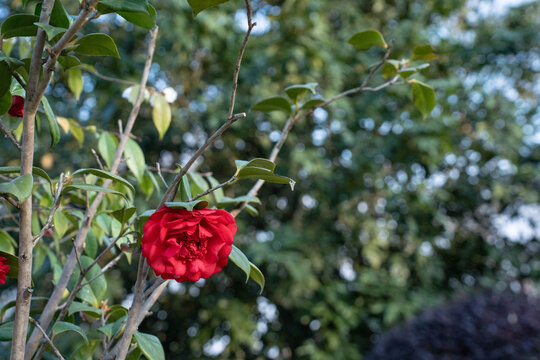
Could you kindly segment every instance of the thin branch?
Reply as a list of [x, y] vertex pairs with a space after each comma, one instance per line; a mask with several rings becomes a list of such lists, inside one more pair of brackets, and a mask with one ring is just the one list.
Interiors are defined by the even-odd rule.
[[144, 293], [144, 297], [147, 298], [153, 293], [155, 289], [161, 285], [162, 283], [166, 281], [166, 280], [160, 277], [158, 277], [154, 283], [147, 289], [146, 289]]
[[82, 68], [80, 69], [91, 74], [97, 77], [107, 81], [119, 83], [127, 85], [136, 85], [139, 83], [135, 82], [126, 80], [112, 77], [104, 75], [94, 70], [87, 68]]
[[29, 321], [32, 323], [40, 330], [44, 337], [46, 341], [51, 347], [53, 351], [58, 358], [60, 360], [64, 360], [64, 358], [56, 347], [53, 343], [51, 339], [49, 338], [44, 330], [36, 320], [31, 317], [29, 317]]
[[80, 259], [77, 248], [75, 244], [75, 239], [72, 239], [73, 244], [73, 248], [75, 252], [75, 256], [80, 270], [81, 274], [84, 273], [84, 270], [82, 265], [80, 261]]
[[160, 164], [161, 163], [157, 162], [156, 165], [158, 175], [162, 181], [166, 188], [168, 188], [169, 187], [166, 181], [163, 176]]
[[0, 196], [6, 200], [9, 203], [13, 206], [18, 209], [20, 209], [20, 205], [12, 198], [10, 197], [6, 194], [0, 194]]
[[20, 76], [16, 71], [13, 71], [12, 75], [21, 86], [22, 88], [26, 90], [26, 85], [23, 80]]
[[22, 151], [22, 147], [21, 145], [16, 139], [11, 131], [1, 122], [0, 123], [0, 128], [3, 133], [4, 133], [5, 137], [7, 137], [19, 151]]
[[199, 194], [191, 199], [190, 201], [194, 201], [211, 193], [233, 182], [237, 180], [237, 178], [235, 175], [228, 180], [223, 183], [222, 183]]
[[104, 170], [103, 164], [102, 164], [96, 151], [92, 148], [91, 151], [95, 159], [98, 164], [99, 168], [102, 170]]
[[60, 204], [60, 199], [62, 190], [64, 186], [64, 175], [65, 174], [61, 173], [57, 184], [55, 193], [52, 208], [51, 206], [51, 211], [45, 224], [42, 228], [38, 235], [33, 238], [33, 247], [35, 247], [37, 243], [46, 233], [49, 229], [53, 227], [53, 219], [56, 212]]
[[177, 187], [180, 182], [182, 178], [188, 171], [196, 160], [201, 156], [203, 152], [219, 138], [233, 123], [239, 119], [246, 117], [246, 113], [241, 113], [232, 116], [206, 141], [188, 161], [182, 168], [180, 172], [177, 174], [172, 183], [166, 192], [161, 202], [158, 207], [159, 209], [163, 206], [165, 202], [170, 201], [173, 199], [177, 189]]
[[99, 274], [96, 275], [92, 278], [81, 285], [81, 288], [85, 288], [84, 287], [103, 275], [117, 263], [121, 258], [124, 254], [124, 252], [122, 252], [119, 254], [104, 266]]
[[234, 111], [236, 94], [238, 83], [238, 78], [243, 57], [252, 30], [257, 24], [252, 22], [252, 9], [251, 5], [250, 0], [245, 0], [246, 6], [247, 22], [248, 28], [241, 47], [238, 55], [233, 76], [232, 91], [230, 105], [228, 114], [228, 118], [232, 118]]
[[[158, 29], [156, 26], [150, 33], [145, 64], [141, 78], [139, 93], [127, 121], [123, 133], [121, 134], [113, 162], [109, 171], [115, 174], [120, 163], [125, 146], [139, 112], [143, 97], [143, 91], [146, 85], [155, 47]], [[61, 276], [40, 316], [40, 322], [46, 329], [52, 320], [76, 265], [76, 260], [74, 248], [66, 260]], [[81, 247], [87, 236], [93, 219], [104, 196], [104, 193], [99, 193], [85, 215], [75, 241], [76, 248]], [[33, 354], [38, 349], [41, 333], [34, 331], [27, 343], [27, 353]], [[111, 180], [106, 180], [102, 186], [106, 188], [110, 186]]]

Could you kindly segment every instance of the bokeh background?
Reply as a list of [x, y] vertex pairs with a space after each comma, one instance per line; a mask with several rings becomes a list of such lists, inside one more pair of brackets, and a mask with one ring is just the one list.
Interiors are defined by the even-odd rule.
[[[284, 185], [266, 184], [260, 193], [259, 217], [241, 212], [235, 242], [267, 276], [263, 293], [232, 264], [205, 282], [172, 284], [142, 328], [163, 340], [168, 359], [361, 359], [388, 329], [409, 319], [423, 310], [469, 294], [487, 291], [537, 294], [540, 275], [540, 146], [540, 5], [537, 1], [483, 0], [459, 1], [253, 0], [257, 26], [247, 48], [240, 76], [236, 112], [248, 111], [247, 118], [237, 122], [197, 163], [197, 171], [224, 181], [234, 173], [234, 160], [268, 156], [286, 119], [279, 113], [266, 114], [248, 110], [259, 100], [282, 93], [291, 84], [318, 82], [321, 95], [329, 97], [357, 85], [382, 54], [377, 48], [360, 54], [346, 42], [350, 36], [364, 29], [376, 28], [395, 44], [393, 58], [409, 57], [414, 46], [430, 43], [440, 56], [417, 77], [436, 88], [438, 106], [426, 120], [414, 107], [410, 89], [404, 85], [342, 99], [295, 126], [277, 160], [277, 172], [297, 180], [294, 192]], [[150, 169], [159, 161], [163, 169], [175, 169], [226, 119], [234, 64], [244, 33], [243, 1], [235, 0], [194, 17], [184, 0], [155, 0], [160, 31], [149, 83], [156, 88], [176, 92], [171, 127], [161, 143], [152, 122], [152, 107], [144, 105], [134, 130]], [[48, 93], [58, 116], [74, 119], [84, 130], [84, 141], [65, 134], [60, 144], [49, 150], [46, 125], [42, 126], [36, 160], [54, 176], [65, 170], [96, 165], [89, 149], [96, 148], [98, 135], [91, 126], [117, 130], [117, 120], [127, 118], [131, 105], [121, 96], [127, 85], [84, 74], [84, 91], [78, 102], [67, 89], [67, 78], [60, 72]], [[144, 61], [145, 31], [115, 17], [105, 15], [84, 31], [100, 28], [116, 39], [122, 59], [95, 58], [94, 67], [102, 74], [137, 82]], [[110, 296], [117, 301], [127, 298], [136, 273], [124, 262], [108, 276]], [[141, 211], [156, 207], [163, 192], [149, 181], [139, 193], [135, 203]], [[252, 183], [246, 180], [224, 189], [227, 196], [245, 195]], [[1, 139], [0, 164], [17, 157], [7, 140]], [[0, 1], [0, 18], [20, 7], [20, 1]], [[377, 75], [374, 84], [384, 81]]]

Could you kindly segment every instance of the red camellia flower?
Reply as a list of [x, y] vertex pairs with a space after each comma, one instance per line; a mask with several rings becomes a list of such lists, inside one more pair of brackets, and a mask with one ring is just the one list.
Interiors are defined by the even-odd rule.
[[8, 114], [15, 117], [23, 117], [24, 99], [23, 97], [17, 95], [13, 95], [15, 96], [12, 96], [12, 104], [9, 110], [8, 109]]
[[162, 207], [149, 218], [144, 227], [144, 234], [142, 240], [142, 254], [157, 275], [165, 279], [174, 279], [179, 282], [186, 281], [196, 281], [202, 278], [207, 278], [220, 271], [227, 264], [228, 256], [232, 249], [233, 238], [237, 229], [234, 219], [231, 214], [223, 210], [202, 209], [190, 211], [183, 209], [177, 209]]
[[7, 260], [4, 257], [0, 256], [0, 284], [4, 284], [6, 280], [6, 275], [8, 272], [10, 268], [11, 267], [7, 264]]

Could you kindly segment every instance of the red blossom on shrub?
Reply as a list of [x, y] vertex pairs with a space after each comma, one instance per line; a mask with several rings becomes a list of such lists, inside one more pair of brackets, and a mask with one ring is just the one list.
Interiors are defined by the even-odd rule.
[[25, 101], [23, 97], [17, 95], [13, 95], [15, 96], [12, 96], [12, 104], [9, 110], [8, 109], [8, 114], [15, 117], [23, 117], [24, 101]]
[[228, 256], [232, 249], [233, 238], [237, 229], [234, 219], [231, 214], [223, 210], [202, 209], [190, 211], [183, 209], [175, 209], [163, 207], [149, 218], [144, 227], [144, 234], [142, 240], [142, 254], [157, 275], [165, 279], [174, 279], [178, 282], [189, 281], [196, 281], [202, 278], [207, 278], [220, 271], [227, 264]]
[[7, 260], [4, 257], [0, 256], [0, 284], [4, 284], [6, 280], [6, 275], [8, 272], [10, 268], [11, 267], [7, 264]]

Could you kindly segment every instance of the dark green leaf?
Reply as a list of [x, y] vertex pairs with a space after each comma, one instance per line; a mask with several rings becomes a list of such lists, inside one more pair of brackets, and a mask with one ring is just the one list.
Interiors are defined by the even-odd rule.
[[82, 92], [83, 88], [83, 79], [81, 70], [77, 68], [73, 68], [68, 70], [68, 86], [69, 88], [75, 96], [76, 100], [78, 101]]
[[316, 88], [318, 84], [316, 83], [307, 83], [309, 84], [297, 85], [293, 85], [286, 88], [285, 87], [285, 91], [289, 97], [293, 102], [296, 102], [298, 98], [302, 98], [309, 91], [311, 91], [313, 95], [314, 94], [316, 93]]
[[196, 15], [202, 11], [208, 8], [219, 5], [220, 4], [228, 2], [230, 0], [188, 0], [188, 2], [193, 11], [194, 15]]
[[260, 287], [260, 294], [261, 294], [264, 288], [265, 284], [265, 278], [264, 276], [258, 267], [252, 263], [250, 263], [250, 275], [251, 279], [255, 281]]
[[411, 59], [411, 61], [422, 60], [432, 60], [437, 58], [438, 56], [435, 52], [434, 48], [430, 45], [421, 45], [423, 46], [418, 46], [414, 47], [413, 51], [413, 55]]
[[74, 313], [79, 312], [83, 312], [89, 315], [97, 318], [101, 317], [102, 313], [102, 310], [88, 305], [80, 302], [73, 302], [69, 308], [69, 310], [68, 314], [71, 315]]
[[261, 101], [255, 104], [252, 108], [252, 110], [260, 111], [264, 112], [281, 111], [289, 114], [292, 112], [291, 105], [288, 100], [282, 97], [273, 97]]
[[251, 205], [247, 204], [245, 206], [245, 210], [252, 216], [257, 216], [259, 213], [257, 209]]
[[412, 86], [413, 97], [415, 105], [421, 112], [425, 119], [431, 112], [436, 104], [436, 100], [435, 93], [432, 87], [428, 85], [417, 80], [414, 79], [409, 81]]
[[51, 147], [55, 145], [59, 142], [60, 138], [60, 130], [58, 122], [57, 123], [56, 117], [49, 103], [47, 97], [43, 96], [41, 101], [44, 108], [47, 119], [48, 120], [49, 130], [51, 137]]
[[84, 36], [76, 41], [76, 45], [78, 45], [75, 51], [80, 54], [94, 56], [110, 56], [120, 58], [116, 45], [111, 37], [105, 34], [99, 33], [87, 34], [89, 35]]
[[9, 65], [6, 61], [0, 61], [0, 96], [2, 96], [9, 92], [9, 90], [11, 82], [12, 73], [11, 69]]
[[325, 100], [321, 98], [312, 98], [304, 103], [301, 107], [302, 110], [310, 110], [322, 104]]
[[26, 14], [17, 14], [9, 17], [2, 23], [1, 30], [1, 34], [4, 39], [20, 36], [35, 36], [38, 28], [34, 23], [39, 22], [39, 17], [34, 15]]
[[352, 36], [347, 42], [354, 46], [359, 50], [366, 50], [374, 46], [378, 46], [386, 48], [388, 47], [382, 35], [379, 31], [373, 30], [367, 30], [358, 33]]
[[13, 196], [17, 198], [19, 202], [21, 202], [30, 196], [32, 192], [33, 184], [33, 176], [29, 174], [25, 174], [27, 175], [20, 176], [8, 182], [2, 183], [0, 185], [0, 194], [8, 194]]
[[119, 11], [118, 14], [124, 18], [124, 19], [133, 24], [149, 30], [155, 27], [156, 23], [156, 10], [152, 5], [148, 5], [147, 12], [129, 12]]
[[[40, 177], [44, 179], [52, 186], [52, 182], [50, 178], [46, 172], [42, 169], [38, 167], [33, 167], [32, 170], [33, 175], [39, 176]], [[0, 174], [20, 173], [20, 166], [9, 166], [7, 167], [0, 167]]]
[[112, 173], [108, 171], [97, 169], [87, 168], [83, 168], [85, 169], [80, 169], [75, 171], [72, 175], [73, 176], [81, 175], [86, 174], [91, 174], [98, 177], [112, 180], [120, 183], [124, 185], [129, 188], [132, 192], [135, 192], [135, 188], [126, 180], [118, 175]]
[[62, 0], [56, 0], [53, 7], [51, 14], [50, 20], [51, 24], [56, 26], [59, 27], [67, 29], [70, 25], [70, 19], [69, 15], [63, 5], [61, 1]]
[[0, 341], [11, 341], [12, 339], [13, 331], [14, 327], [14, 323], [15, 322], [11, 321], [10, 322], [6, 322], [1, 324], [0, 327]]
[[64, 33], [68, 30], [65, 28], [52, 26], [52, 25], [47, 24], [39, 22], [36, 22], [35, 25], [43, 29], [47, 35], [47, 39], [50, 41], [58, 35]]
[[208, 202], [204, 200], [194, 200], [196, 201], [186, 202], [167, 202], [166, 201], [165, 206], [169, 208], [180, 209], [185, 209], [189, 211], [191, 211], [194, 209], [200, 209], [208, 207]]
[[74, 184], [65, 187], [62, 192], [64, 194], [68, 193], [69, 191], [76, 190], [80, 190], [88, 192], [102, 192], [117, 195], [122, 197], [127, 200], [124, 194], [121, 193], [117, 191], [106, 188], [105, 188], [98, 186], [86, 184]]
[[246, 255], [234, 245], [232, 245], [232, 250], [228, 258], [246, 274], [246, 283], [249, 279], [250, 275], [250, 263]]
[[84, 339], [86, 343], [88, 343], [88, 339], [86, 335], [82, 329], [78, 326], [74, 324], [67, 322], [59, 321], [54, 324], [52, 331], [53, 331], [53, 336], [56, 336], [61, 333], [69, 331], [75, 332], [79, 334]]
[[139, 348], [146, 357], [147, 359], [156, 360], [165, 360], [165, 354], [162, 345], [160, 341], [156, 336], [149, 334], [142, 333], [137, 331], [134, 336]]
[[100, 3], [109, 7], [117, 11], [138, 12], [147, 12], [148, 4], [148, 0], [101, 0]]
[[382, 71], [382, 77], [386, 79], [392, 78], [396, 75], [400, 65], [399, 61], [395, 60], [388, 60], [383, 64]]
[[0, 115], [7, 113], [10, 108], [12, 104], [12, 96], [10, 92], [8, 91], [7, 91], [2, 95], [0, 95]]
[[111, 215], [121, 223], [123, 224], [127, 223], [136, 212], [136, 208], [132, 207], [128, 208], [124, 208], [112, 212]]
[[58, 61], [64, 70], [67, 70], [73, 67], [77, 66], [81, 64], [80, 60], [76, 57], [72, 55], [69, 55], [65, 56], [59, 56]]

